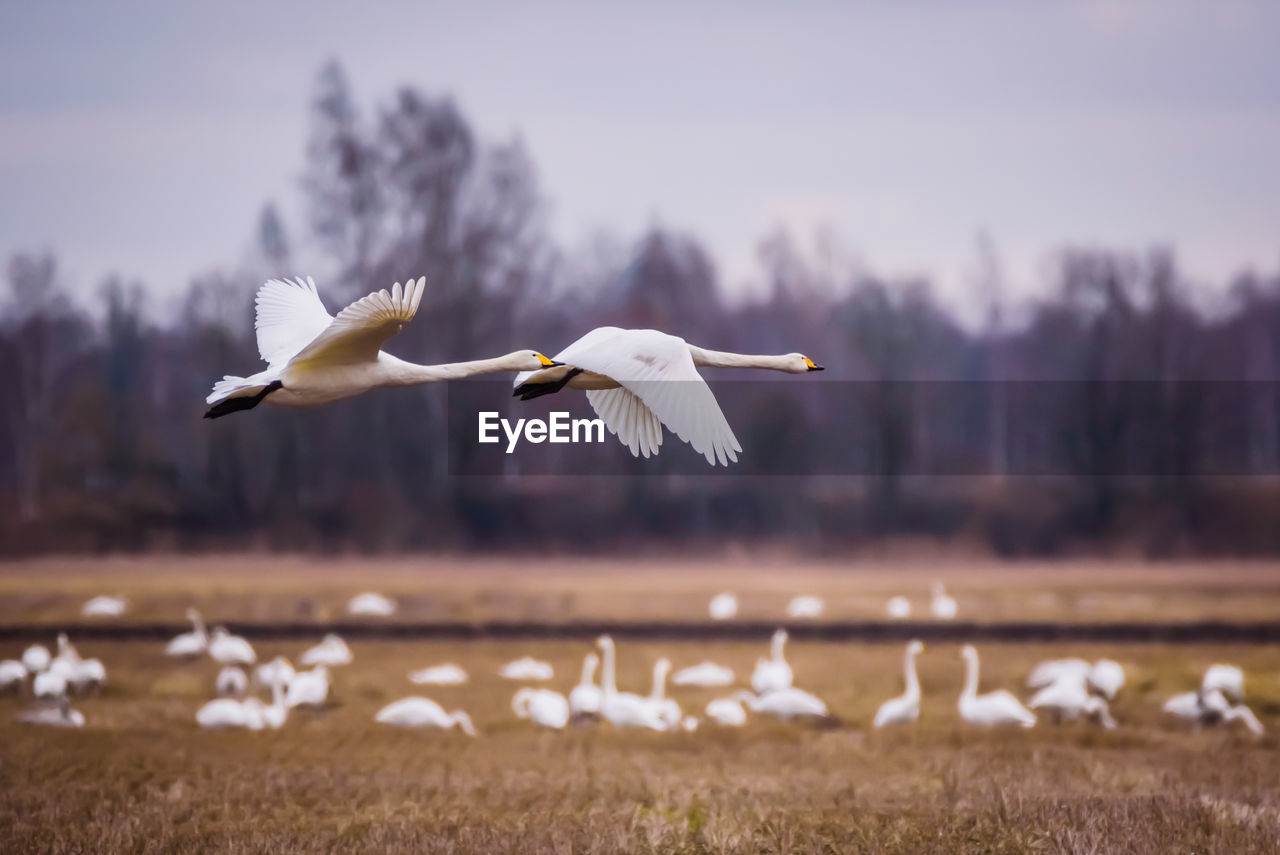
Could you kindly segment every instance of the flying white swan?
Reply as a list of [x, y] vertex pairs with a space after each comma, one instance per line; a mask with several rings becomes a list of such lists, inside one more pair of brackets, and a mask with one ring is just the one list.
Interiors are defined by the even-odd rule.
[[677, 671], [672, 680], [673, 684], [682, 686], [687, 685], [703, 687], [717, 687], [731, 685], [734, 679], [734, 673], [732, 669], [708, 661]]
[[348, 646], [342, 638], [336, 634], [331, 633], [324, 636], [322, 642], [306, 650], [300, 657], [300, 665], [311, 666], [322, 664], [329, 666], [336, 666], [350, 664], [353, 660], [352, 654]]
[[889, 599], [886, 605], [886, 612], [889, 618], [897, 620], [905, 619], [909, 617], [911, 613], [911, 606], [910, 602], [906, 597], [899, 595], [895, 595]]
[[554, 671], [552, 666], [548, 663], [525, 656], [520, 659], [509, 662], [502, 666], [499, 671], [499, 676], [505, 679], [518, 680], [549, 680], [554, 678]]
[[220, 664], [253, 665], [256, 661], [256, 654], [247, 640], [242, 637], [231, 634], [225, 627], [218, 626], [214, 628], [209, 638], [208, 651], [211, 657]]
[[255, 673], [256, 682], [260, 687], [272, 688], [276, 686], [287, 687], [294, 677], [296, 672], [291, 662], [285, 656], [279, 655], [269, 662], [257, 666]]
[[20, 712], [17, 719], [23, 723], [66, 728], [82, 728], [85, 724], [85, 718], [82, 712], [70, 708], [69, 700], [63, 696], [55, 706], [40, 706]]
[[745, 703], [751, 711], [775, 716], [784, 721], [794, 718], [802, 718], [820, 720], [830, 719], [826, 704], [810, 692], [791, 687], [758, 694], [753, 694], [744, 690], [735, 694], [735, 698]]
[[411, 672], [408, 677], [412, 683], [426, 685], [454, 685], [466, 683], [469, 679], [466, 671], [455, 664], [447, 663]]
[[602, 695], [601, 702], [601, 717], [616, 727], [643, 727], [659, 731], [666, 730], [666, 723], [655, 706], [649, 703], [648, 699], [632, 693], [617, 692], [615, 676], [615, 648], [611, 637], [606, 635], [599, 638], [597, 642], [603, 653]]
[[222, 667], [217, 676], [215, 682], [215, 693], [220, 697], [230, 697], [243, 698], [248, 689], [248, 680], [246, 674], [240, 667], [230, 665]]
[[791, 667], [784, 658], [784, 646], [788, 638], [788, 633], [780, 628], [773, 635], [771, 645], [771, 659], [759, 658], [751, 678], [752, 689], [757, 695], [788, 688], [792, 685], [793, 675]]
[[1076, 719], [1082, 715], [1090, 717], [1096, 716], [1102, 725], [1108, 729], [1113, 729], [1117, 726], [1109, 711], [1109, 707], [1105, 699], [1091, 693], [1085, 678], [1072, 675], [1064, 675], [1055, 682], [1041, 688], [1028, 703], [1028, 707], [1033, 710], [1046, 710], [1059, 720], [1066, 719]]
[[540, 726], [555, 729], [563, 729], [570, 719], [570, 708], [567, 699], [561, 694], [552, 690], [529, 688], [525, 687], [517, 691], [512, 700], [512, 710], [518, 718], [530, 720]]
[[434, 728], [449, 729], [456, 725], [467, 735], [475, 737], [476, 731], [469, 716], [460, 710], [448, 714], [436, 701], [421, 697], [408, 697], [392, 703], [380, 710], [374, 718], [378, 722], [408, 728]]
[[790, 601], [786, 610], [787, 617], [795, 619], [814, 619], [821, 616], [824, 606], [823, 600], [815, 596], [802, 595], [795, 597]]
[[907, 645], [904, 655], [904, 669], [905, 691], [903, 695], [890, 699], [882, 704], [874, 717], [873, 726], [877, 728], [890, 725], [912, 722], [918, 720], [921, 692], [915, 665], [915, 657], [924, 651], [924, 643], [918, 640], [913, 640]]
[[736, 462], [740, 447], [712, 392], [698, 372], [697, 367], [759, 368], [799, 374], [823, 369], [800, 353], [777, 356], [757, 356], [711, 351], [688, 344], [682, 338], [653, 330], [625, 330], [614, 327], [601, 327], [587, 333], [554, 357], [555, 367], [522, 371], [515, 379], [515, 394], [526, 400], [568, 388], [585, 390], [590, 404], [608, 428], [636, 456], [656, 456], [663, 441], [663, 424], [713, 465]]
[[375, 592], [364, 592], [353, 597], [347, 604], [347, 609], [350, 614], [364, 616], [389, 616], [395, 613], [397, 607], [395, 601], [385, 596]]
[[683, 716], [680, 706], [676, 701], [665, 696], [665, 683], [672, 664], [665, 657], [659, 659], [655, 662], [653, 674], [653, 682], [648, 702], [652, 705], [664, 722], [668, 730], [672, 730], [681, 723]]
[[193, 632], [180, 634], [169, 641], [165, 649], [165, 654], [169, 656], [184, 657], [191, 657], [204, 653], [208, 647], [208, 637], [201, 615], [193, 608], [187, 608], [185, 617], [193, 623]]
[[728, 697], [711, 700], [705, 708], [705, 715], [720, 725], [738, 727], [743, 726], [746, 721], [746, 713], [738, 697]]
[[1207, 669], [1202, 680], [1202, 689], [1207, 690], [1218, 690], [1226, 697], [1232, 700], [1239, 701], [1243, 700], [1244, 694], [1244, 675], [1242, 670], [1236, 666], [1220, 664], [1214, 664]]
[[568, 700], [571, 714], [574, 718], [595, 717], [599, 716], [601, 707], [602, 697], [601, 689], [594, 684], [594, 676], [600, 660], [595, 653], [588, 653], [584, 658], [583, 667], [580, 682], [571, 690]]
[[297, 672], [288, 686], [286, 696], [286, 703], [289, 708], [299, 706], [322, 707], [327, 699], [330, 687], [327, 666], [322, 664], [309, 671]]
[[409, 363], [381, 351], [381, 347], [415, 316], [424, 290], [425, 278], [372, 293], [348, 306], [335, 317], [327, 313], [311, 279], [269, 280], [256, 295], [256, 325], [259, 353], [269, 368], [249, 377], [224, 376], [208, 397], [207, 419], [254, 407], [263, 401], [286, 406], [312, 406], [352, 397], [374, 388], [415, 385], [502, 371], [518, 371], [554, 367], [556, 363], [531, 350], [516, 351], [499, 358], [431, 366]]
[[738, 611], [738, 599], [731, 593], [721, 593], [714, 596], [709, 603], [708, 610], [710, 618], [714, 620], [728, 620], [734, 618]]
[[1013, 695], [1005, 690], [998, 690], [981, 695], [977, 694], [979, 678], [979, 656], [973, 645], [965, 645], [961, 652], [966, 665], [966, 676], [964, 688], [958, 702], [958, 708], [961, 716], [967, 723], [983, 726], [994, 726], [1010, 724], [1017, 724], [1023, 727], [1033, 727], [1037, 718]]
[[957, 612], [957, 604], [955, 599], [946, 593], [945, 587], [941, 581], [936, 581], [933, 586], [933, 590], [931, 602], [931, 612], [934, 618], [945, 620], [955, 619]]
[[123, 614], [127, 605], [123, 598], [103, 595], [95, 597], [85, 602], [81, 610], [82, 615], [86, 617], [117, 617]]
[[13, 687], [22, 687], [29, 673], [25, 665], [17, 660], [2, 660], [0, 664], [0, 691]]

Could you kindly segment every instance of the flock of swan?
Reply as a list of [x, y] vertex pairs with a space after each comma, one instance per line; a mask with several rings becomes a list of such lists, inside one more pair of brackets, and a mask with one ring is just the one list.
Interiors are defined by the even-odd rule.
[[[826, 605], [821, 598], [809, 594], [792, 597], [785, 610], [786, 617], [793, 620], [817, 619], [822, 616]], [[947, 593], [945, 586], [941, 581], [934, 581], [929, 606], [929, 614], [935, 620], [954, 620], [958, 612], [957, 601]], [[737, 596], [730, 592], [723, 592], [713, 596], [708, 605], [708, 613], [711, 619], [719, 621], [733, 620], [738, 614], [739, 606]], [[886, 602], [886, 614], [892, 620], [902, 620], [912, 617], [911, 600], [902, 595], [895, 595]]]

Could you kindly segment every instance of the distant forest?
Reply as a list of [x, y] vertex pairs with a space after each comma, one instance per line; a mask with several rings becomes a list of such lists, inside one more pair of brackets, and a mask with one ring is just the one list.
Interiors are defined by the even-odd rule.
[[[1166, 249], [1060, 249], [1040, 298], [1008, 302], [996, 250], [981, 241], [971, 294], [981, 322], [960, 323], [932, 294], [927, 280], [887, 280], [778, 231], [759, 242], [761, 297], [727, 297], [712, 259], [695, 236], [655, 227], [629, 241], [603, 240], [589, 249], [560, 247], [549, 236], [534, 164], [519, 141], [482, 141], [453, 100], [402, 87], [371, 111], [356, 104], [336, 62], [317, 76], [301, 173], [308, 220], [286, 224], [272, 203], [246, 229], [252, 249], [244, 260], [193, 278], [175, 315], [160, 323], [145, 284], [107, 274], [90, 306], [70, 298], [54, 251], [37, 249], [8, 258], [0, 317], [0, 553], [239, 550], [390, 552], [461, 550], [648, 552], [774, 544], [822, 555], [852, 553], [888, 538], [933, 541], [1014, 556], [1121, 551], [1155, 556], [1280, 553], [1280, 275], [1248, 272], [1215, 287], [1211, 307]], [[335, 272], [317, 281], [330, 312], [366, 293], [421, 274], [429, 287], [417, 317], [387, 348], [403, 358], [431, 363], [493, 356], [527, 346], [554, 352], [598, 324], [658, 328], [714, 349], [759, 353], [802, 351], [830, 367], [823, 380], [875, 381], [883, 391], [870, 402], [882, 467], [866, 474], [812, 477], [466, 478], [447, 473], [445, 390], [433, 387], [382, 391], [320, 410], [259, 409], [212, 422], [201, 419], [209, 387], [222, 374], [257, 371], [252, 295], [265, 278], [311, 273], [294, 266], [299, 246]], [[950, 479], [913, 476], [910, 457], [926, 442], [949, 432], [912, 404], [913, 381], [1061, 381], [1077, 398], [1044, 408], [1044, 420], [1061, 419], [1081, 462], [1073, 475], [1029, 478], [1005, 467], [1009, 438], [993, 429], [984, 474]], [[1200, 466], [1202, 444], [1217, 413], [1195, 381], [1257, 384], [1233, 418], [1247, 469], [1224, 478]], [[733, 426], [750, 453], [785, 428], [776, 409], [763, 406]], [[1165, 464], [1157, 476], [1112, 478], [1107, 464], [1135, 448], [1156, 449]], [[1149, 381], [1159, 390], [1136, 421], [1125, 381]]]

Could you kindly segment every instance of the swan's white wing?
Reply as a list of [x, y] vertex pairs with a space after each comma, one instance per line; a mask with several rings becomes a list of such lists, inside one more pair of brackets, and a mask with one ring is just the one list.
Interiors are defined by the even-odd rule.
[[634, 456], [642, 455], [647, 458], [658, 453], [662, 440], [662, 426], [657, 416], [634, 395], [624, 387], [606, 390], [590, 390], [585, 393], [593, 409], [601, 418], [611, 433], [616, 434], [621, 442], [629, 448]]
[[425, 278], [407, 281], [403, 288], [397, 282], [389, 293], [385, 288], [360, 299], [343, 309], [332, 322], [292, 358], [291, 363], [308, 362], [338, 365], [372, 361], [385, 343], [402, 328], [403, 324], [414, 317], [424, 290]]
[[256, 297], [256, 330], [260, 357], [270, 365], [286, 362], [329, 326], [333, 319], [322, 303], [313, 281], [309, 276], [305, 282], [300, 278], [293, 280], [270, 279], [259, 290]]

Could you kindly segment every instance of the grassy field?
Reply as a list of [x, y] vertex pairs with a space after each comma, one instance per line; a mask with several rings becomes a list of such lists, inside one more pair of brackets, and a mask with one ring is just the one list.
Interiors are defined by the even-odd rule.
[[745, 554], [709, 559], [672, 558], [660, 560], [414, 558], [374, 560], [348, 558], [234, 557], [114, 559], [54, 559], [0, 564], [0, 623], [62, 623], [79, 619], [80, 604], [93, 595], [108, 593], [129, 597], [127, 620], [179, 622], [187, 605], [197, 605], [211, 621], [322, 621], [345, 618], [344, 604], [355, 593], [372, 588], [396, 597], [401, 609], [393, 621], [528, 620], [554, 623], [575, 620], [702, 620], [711, 595], [727, 589], [739, 595], [741, 620], [781, 620], [789, 598], [802, 593], [825, 598], [824, 620], [881, 620], [889, 596], [902, 593], [912, 600], [915, 616], [926, 617], [931, 582], [942, 579], [957, 598], [962, 619], [1077, 621], [1275, 620], [1280, 613], [1280, 563], [1169, 563], [1117, 562], [997, 563], [992, 561], [889, 557], [848, 562], [799, 561], [781, 556]]
[[[1122, 725], [1110, 733], [1082, 725], [1040, 725], [1029, 731], [978, 732], [959, 723], [953, 709], [962, 674], [956, 647], [931, 645], [919, 662], [925, 695], [921, 722], [895, 732], [871, 731], [869, 721], [879, 702], [901, 691], [899, 647], [792, 643], [788, 648], [798, 685], [822, 695], [844, 726], [826, 731], [754, 718], [742, 731], [705, 725], [692, 735], [619, 732], [603, 727], [538, 733], [508, 711], [515, 685], [495, 677], [498, 664], [529, 652], [553, 663], [562, 691], [575, 684], [585, 646], [577, 643], [369, 643], [354, 644], [355, 663], [338, 671], [329, 709], [295, 713], [280, 732], [203, 732], [192, 717], [209, 692], [217, 668], [208, 660], [183, 665], [165, 659], [153, 643], [83, 643], [80, 652], [106, 662], [110, 683], [103, 695], [77, 701], [89, 720], [84, 731], [39, 730], [13, 721], [21, 699], [0, 698], [0, 838], [9, 852], [256, 852], [275, 851], [480, 852], [1231, 852], [1275, 852], [1280, 845], [1280, 742], [1280, 650], [1257, 647], [984, 646], [982, 688], [1019, 687], [1032, 663], [1049, 656], [1110, 654], [1125, 664], [1130, 680], [1112, 709]], [[1249, 701], [1269, 730], [1261, 739], [1242, 731], [1193, 731], [1161, 719], [1159, 704], [1167, 695], [1193, 687], [1205, 665], [1231, 661], [1247, 668]], [[647, 690], [652, 661], [665, 654], [679, 667], [709, 658], [735, 668], [742, 681], [767, 644], [620, 644], [621, 687]], [[480, 735], [389, 730], [373, 723], [373, 712], [393, 699], [420, 692], [473, 715]], [[460, 687], [414, 687], [405, 672], [446, 660], [465, 666], [473, 680]], [[687, 712], [698, 712], [715, 691], [675, 691]], [[259, 644], [259, 655], [299, 654], [299, 643]]]

